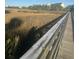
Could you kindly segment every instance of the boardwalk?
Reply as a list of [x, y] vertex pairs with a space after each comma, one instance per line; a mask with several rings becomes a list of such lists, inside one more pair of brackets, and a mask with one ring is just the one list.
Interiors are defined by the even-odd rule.
[[59, 53], [57, 59], [74, 59], [74, 49], [73, 36], [72, 27], [71, 14], [70, 14], [68, 19], [65, 31], [64, 36], [62, 40], [62, 43], [60, 47]]

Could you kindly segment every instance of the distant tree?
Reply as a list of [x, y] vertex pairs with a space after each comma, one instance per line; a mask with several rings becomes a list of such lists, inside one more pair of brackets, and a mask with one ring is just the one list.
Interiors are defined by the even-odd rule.
[[61, 5], [61, 3], [55, 3], [57, 4], [45, 5], [35, 5], [27, 7], [30, 9], [37, 10], [56, 10], [54, 11], [59, 10], [64, 10], [64, 9]]
[[74, 10], [74, 5], [69, 5], [64, 9], [68, 11], [70, 10]]
[[22, 9], [27, 9], [27, 7], [23, 6]]

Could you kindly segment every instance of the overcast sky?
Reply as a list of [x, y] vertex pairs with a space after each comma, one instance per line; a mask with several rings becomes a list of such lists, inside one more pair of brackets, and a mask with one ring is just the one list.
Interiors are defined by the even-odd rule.
[[56, 3], [61, 3], [62, 2], [66, 5], [71, 5], [75, 2], [72, 0], [6, 0], [6, 6], [9, 6], [7, 5], [12, 6], [27, 6], [37, 4], [48, 4], [51, 3], [49, 4]]

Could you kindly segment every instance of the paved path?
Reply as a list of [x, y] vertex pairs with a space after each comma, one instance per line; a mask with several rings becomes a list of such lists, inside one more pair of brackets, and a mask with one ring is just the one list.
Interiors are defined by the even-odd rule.
[[68, 19], [65, 31], [64, 35], [61, 46], [60, 47], [59, 53], [57, 59], [74, 59], [74, 49], [73, 36], [72, 27], [71, 14], [70, 14]]

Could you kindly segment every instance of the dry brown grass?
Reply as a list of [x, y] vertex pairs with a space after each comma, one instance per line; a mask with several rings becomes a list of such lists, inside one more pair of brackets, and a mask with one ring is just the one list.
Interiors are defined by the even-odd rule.
[[47, 13], [49, 12], [45, 13], [46, 12], [42, 13], [40, 13], [42, 12], [38, 13], [34, 11], [32, 13], [31, 9], [30, 11], [26, 10], [29, 12], [18, 12], [18, 10], [14, 9], [16, 10], [10, 10], [10, 13], [5, 15], [5, 20], [6, 18], [5, 23], [9, 23], [11, 20], [11, 18], [15, 17], [20, 18], [23, 22], [23, 24], [15, 30], [28, 30], [34, 26], [37, 26], [38, 28], [44, 25], [58, 17], [64, 13], [59, 14], [61, 13]]

